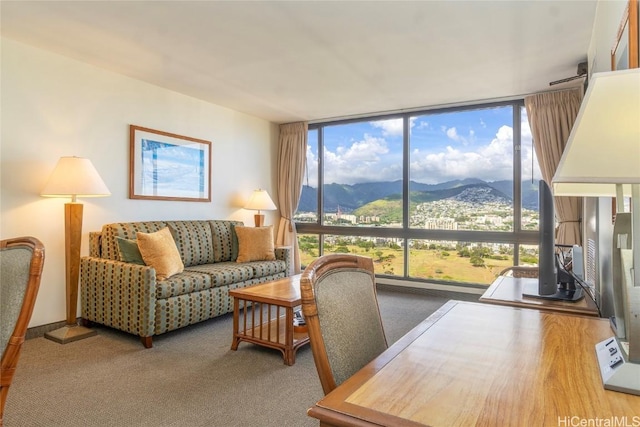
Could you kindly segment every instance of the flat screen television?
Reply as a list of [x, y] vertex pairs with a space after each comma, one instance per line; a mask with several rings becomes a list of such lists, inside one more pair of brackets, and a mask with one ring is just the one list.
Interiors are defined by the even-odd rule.
[[525, 284], [523, 291], [523, 296], [536, 298], [567, 301], [577, 301], [583, 298], [583, 291], [581, 287], [576, 285], [574, 278], [564, 267], [564, 263], [560, 263], [561, 257], [559, 252], [562, 248], [555, 244], [555, 229], [556, 223], [555, 218], [554, 199], [550, 188], [544, 180], [539, 180], [539, 262], [538, 283], [532, 282]]

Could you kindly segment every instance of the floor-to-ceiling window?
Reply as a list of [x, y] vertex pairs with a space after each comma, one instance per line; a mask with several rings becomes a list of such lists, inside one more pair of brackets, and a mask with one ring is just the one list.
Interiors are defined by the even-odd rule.
[[414, 112], [313, 124], [309, 126], [307, 158], [307, 175], [296, 217], [303, 266], [321, 254], [343, 252], [362, 254], [373, 257], [377, 275], [411, 280], [488, 285], [508, 265], [537, 263], [537, 184], [540, 174], [534, 154], [525, 110], [520, 100], [509, 102]]

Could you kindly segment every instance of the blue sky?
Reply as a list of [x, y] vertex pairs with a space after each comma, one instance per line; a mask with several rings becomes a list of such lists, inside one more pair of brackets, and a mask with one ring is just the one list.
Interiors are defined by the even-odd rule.
[[[493, 108], [417, 116], [411, 119], [410, 175], [412, 180], [432, 184], [456, 179], [479, 178], [488, 181], [512, 179], [512, 144], [513, 136], [511, 107]], [[402, 179], [402, 119], [392, 119], [381, 121], [369, 121], [325, 127], [324, 141], [325, 145], [325, 183], [355, 184], [363, 182], [390, 181]], [[523, 137], [522, 142], [523, 176], [530, 177], [532, 160], [531, 134], [525, 115], [521, 124]], [[310, 143], [307, 155], [309, 170], [309, 185], [317, 187], [317, 144]], [[318, 134], [311, 132], [310, 140]], [[536, 171], [534, 176], [539, 179], [540, 173]]]

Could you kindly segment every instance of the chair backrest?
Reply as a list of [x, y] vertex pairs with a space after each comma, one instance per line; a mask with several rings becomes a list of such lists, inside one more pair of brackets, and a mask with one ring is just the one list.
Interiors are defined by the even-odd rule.
[[313, 261], [304, 271], [300, 280], [302, 308], [308, 328], [311, 346], [317, 371], [325, 394], [332, 390], [385, 350], [387, 345], [377, 299], [373, 262], [371, 258], [346, 254], [334, 254], [323, 256]]
[[40, 283], [44, 260], [44, 246], [38, 239], [31, 237], [19, 237], [0, 241], [0, 347], [2, 354], [0, 365], [0, 427], [2, 422], [7, 393], [15, 372], [21, 349], [32, 313]]

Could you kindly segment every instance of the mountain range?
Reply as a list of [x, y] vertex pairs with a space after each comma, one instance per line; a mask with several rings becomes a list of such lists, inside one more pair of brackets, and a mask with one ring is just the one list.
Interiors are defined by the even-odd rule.
[[[485, 197], [489, 193], [494, 200], [502, 200], [506, 203], [512, 203], [513, 195], [513, 181], [508, 180], [488, 182], [478, 179], [467, 179], [463, 180], [455, 180], [437, 184], [426, 184], [410, 181], [410, 202], [419, 203], [454, 198], [464, 201], [473, 202], [474, 196]], [[402, 180], [397, 181], [364, 183], [350, 185], [333, 183], [324, 186], [324, 212], [336, 212], [339, 208], [342, 213], [350, 213], [370, 203], [380, 201], [400, 200], [402, 196]], [[537, 211], [538, 203], [538, 184], [528, 181], [522, 185], [522, 204], [524, 208]], [[298, 208], [298, 212], [316, 212], [317, 200], [317, 189], [306, 185], [303, 188]]]

